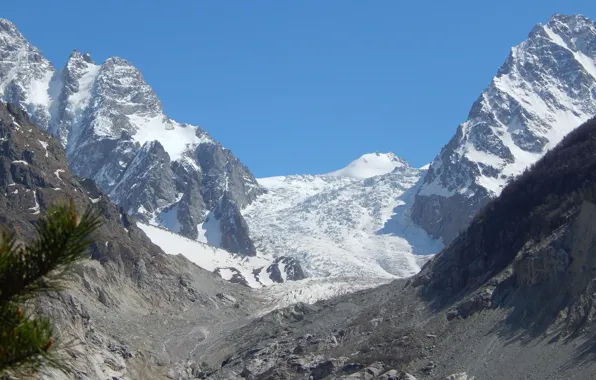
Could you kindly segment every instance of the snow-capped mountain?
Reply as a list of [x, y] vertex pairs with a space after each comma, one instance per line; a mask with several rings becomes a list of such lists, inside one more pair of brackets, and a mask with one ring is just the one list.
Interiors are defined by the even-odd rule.
[[147, 223], [158, 225], [190, 238], [202, 240], [235, 253], [251, 256], [256, 254], [240, 209], [250, 203], [262, 190], [248, 169], [228, 150], [224, 148], [199, 127], [177, 122], [169, 118], [164, 112], [161, 103], [138, 69], [124, 59], [111, 57], [102, 64], [95, 63], [89, 55], [74, 51], [63, 68], [56, 70], [43, 56], [40, 51], [28, 42], [11, 22], [0, 19], [0, 98], [25, 108], [39, 126], [57, 136], [66, 148], [70, 167], [78, 175], [95, 180], [101, 189], [128, 213]]
[[385, 174], [392, 172], [395, 168], [407, 166], [407, 162], [391, 153], [382, 154], [376, 153], [369, 153], [371, 154], [366, 154], [355, 160], [345, 167], [339, 170], [327, 174], [328, 176], [343, 177], [349, 177], [359, 179], [363, 179]]
[[275, 256], [289, 256], [299, 260], [307, 276], [314, 279], [327, 278], [353, 278], [377, 283], [381, 280], [389, 280], [414, 274], [429, 257], [424, 255], [436, 253], [443, 247], [441, 243], [428, 237], [425, 232], [410, 222], [407, 209], [413, 195], [417, 189], [424, 171], [411, 167], [404, 161], [390, 154], [366, 154], [343, 169], [326, 175], [299, 175], [258, 179], [259, 183], [268, 191], [243, 210], [253, 240], [258, 250]]
[[520, 173], [558, 143], [566, 134], [596, 113], [596, 23], [583, 16], [554, 15], [546, 25], [539, 24], [533, 28], [528, 39], [512, 49], [508, 58], [472, 107], [467, 120], [459, 126], [455, 135], [432, 162], [427, 175], [417, 194], [412, 209], [413, 220], [430, 234], [448, 243], [467, 225], [475, 213], [493, 197], [498, 195], [509, 180]]

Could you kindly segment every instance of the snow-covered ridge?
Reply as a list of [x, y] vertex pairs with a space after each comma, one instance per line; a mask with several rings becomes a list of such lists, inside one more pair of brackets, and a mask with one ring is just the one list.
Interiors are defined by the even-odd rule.
[[239, 209], [252, 201], [262, 190], [248, 169], [233, 155], [198, 126], [176, 122], [164, 113], [161, 102], [140, 71], [126, 60], [118, 57], [110, 57], [100, 64], [94, 62], [89, 54], [74, 50], [63, 67], [56, 70], [37, 48], [30, 44], [11, 22], [0, 20], [0, 100], [20, 105], [40, 127], [55, 135], [65, 146], [70, 169], [81, 177], [93, 179], [104, 193], [133, 216], [145, 222], [151, 221], [163, 227], [174, 226], [174, 231], [194, 239], [199, 238], [199, 227], [203, 225], [207, 215], [215, 213], [222, 236], [222, 249], [254, 256], [255, 249], [249, 239]]
[[330, 176], [343, 177], [349, 177], [359, 179], [364, 179], [389, 173], [396, 168], [406, 166], [407, 164], [404, 160], [391, 153], [371, 153], [369, 154], [365, 154], [353, 161], [347, 166], [339, 170], [326, 174]]

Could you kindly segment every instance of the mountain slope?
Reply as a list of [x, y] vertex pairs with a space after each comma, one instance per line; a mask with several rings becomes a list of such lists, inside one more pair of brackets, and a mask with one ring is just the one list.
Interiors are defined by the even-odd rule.
[[593, 221], [596, 217], [596, 119], [592, 119], [572, 133], [525, 174], [505, 188], [500, 197], [493, 201], [476, 216], [469, 228], [425, 266], [420, 274], [409, 280], [398, 280], [381, 287], [339, 297], [312, 305], [300, 304], [273, 312], [231, 333], [229, 337], [212, 351], [225, 353], [220, 370], [210, 375], [211, 379], [263, 378], [364, 379], [455, 379], [460, 380], [483, 379], [591, 379], [596, 371], [594, 347], [596, 343], [596, 225]]
[[218, 220], [221, 239], [212, 243], [232, 252], [252, 256], [256, 253], [240, 211], [263, 191], [249, 171], [229, 150], [224, 148], [199, 127], [176, 122], [165, 114], [161, 103], [138, 69], [124, 59], [111, 57], [102, 64], [96, 64], [89, 55], [74, 51], [63, 68], [57, 70], [22, 36], [14, 25], [6, 20], [0, 20], [0, 98], [23, 107], [40, 127], [57, 136], [66, 148], [69, 165], [77, 175], [94, 180], [105, 193], [130, 214], [146, 222], [158, 225], [193, 239], [198, 239], [208, 215]]
[[259, 179], [259, 183], [268, 191], [243, 211], [257, 249], [275, 256], [285, 255], [298, 259], [307, 275], [314, 278], [356, 278], [378, 284], [378, 280], [409, 276], [417, 272], [428, 257], [415, 255], [435, 254], [441, 248], [441, 244], [431, 239], [409, 221], [406, 208], [415, 190], [423, 172], [410, 166], [392, 154], [382, 155], [372, 154], [361, 157], [346, 168], [328, 175], [275, 177]]
[[0, 102], [0, 215], [3, 226], [14, 232], [21, 241], [31, 241], [35, 232], [34, 224], [52, 204], [73, 199], [80, 211], [89, 206], [98, 207], [104, 224], [93, 236], [95, 241], [90, 248], [90, 258], [77, 264], [65, 290], [37, 303], [38, 310], [57, 321], [58, 343], [65, 344], [69, 358], [73, 360], [74, 374], [51, 371], [51, 379], [164, 379], [170, 372], [171, 378], [184, 379], [191, 372], [199, 373], [207, 370], [193, 353], [193, 347], [218, 335], [220, 326], [242, 324], [242, 319], [261, 311], [266, 305], [244, 286], [232, 284], [196, 266], [180, 255], [170, 256], [154, 245], [123, 210], [111, 204], [106, 196], [90, 181], [75, 177], [68, 168], [65, 153], [58, 140], [35, 126], [20, 108]]
[[596, 113], [596, 24], [582, 15], [569, 16], [554, 15], [546, 25], [538, 24], [531, 32], [528, 39], [512, 49], [510, 56], [472, 107], [467, 120], [459, 126], [455, 135], [432, 162], [424, 182], [417, 194], [412, 209], [413, 220], [433, 236], [440, 238], [447, 244], [467, 225], [475, 213], [492, 198], [499, 195], [506, 183], [519, 174], [553, 147], [570, 131]]

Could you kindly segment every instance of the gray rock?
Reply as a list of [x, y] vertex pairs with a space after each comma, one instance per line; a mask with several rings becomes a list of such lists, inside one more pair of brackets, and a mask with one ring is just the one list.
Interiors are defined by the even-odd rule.
[[473, 105], [466, 121], [458, 127], [457, 132], [432, 162], [423, 184], [416, 195], [412, 209], [412, 219], [431, 235], [442, 239], [447, 246], [468, 225], [474, 215], [492, 198], [498, 195], [509, 180], [535, 161], [561, 139], [563, 135], [596, 114], [596, 93], [590, 89], [596, 85], [596, 79], [579, 57], [584, 56], [589, 60], [596, 60], [596, 39], [594, 22], [581, 15], [568, 16], [554, 15], [546, 25], [539, 24], [530, 32], [529, 39], [514, 48], [487, 88]]
[[[232, 252], [250, 256], [256, 253], [248, 234], [248, 228], [240, 212], [241, 208], [249, 204], [263, 191], [247, 168], [228, 150], [224, 148], [199, 127], [176, 123], [164, 114], [162, 105], [151, 87], [145, 82], [141, 72], [126, 60], [116, 57], [109, 58], [101, 65], [96, 64], [88, 54], [73, 51], [64, 67], [57, 71], [19, 32], [13, 24], [5, 20], [0, 21], [0, 99], [22, 106], [39, 126], [55, 135], [66, 149], [70, 169], [80, 177], [93, 179], [102, 191], [106, 193], [129, 214], [145, 222], [153, 219], [163, 227], [193, 239], [198, 238], [199, 228], [209, 213], [217, 214], [222, 241], [209, 242]], [[168, 139], [179, 139], [184, 137], [172, 136], [154, 142], [151, 135], [139, 138], [146, 128], [188, 129], [201, 142], [189, 144], [179, 157], [171, 157], [164, 147]], [[30, 98], [36, 82], [48, 83], [51, 96], [40, 105]], [[26, 60], [20, 59], [23, 51], [28, 55]]]
[[285, 281], [291, 281], [302, 280], [306, 277], [299, 262], [295, 258], [283, 256], [275, 259], [272, 263], [266, 270], [271, 280], [278, 283], [283, 283], [285, 277]]

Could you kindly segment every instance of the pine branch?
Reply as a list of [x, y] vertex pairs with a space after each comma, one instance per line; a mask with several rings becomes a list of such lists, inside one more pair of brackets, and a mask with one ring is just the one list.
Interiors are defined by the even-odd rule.
[[100, 218], [98, 213], [89, 208], [79, 220], [73, 200], [67, 205], [54, 207], [48, 212], [48, 217], [39, 221], [36, 227], [37, 237], [32, 244], [25, 246], [18, 245], [13, 236], [3, 232], [0, 244], [0, 378], [17, 374], [25, 374], [33, 372], [45, 364], [66, 370], [55, 357], [50, 349], [55, 346], [51, 321], [47, 317], [33, 316], [25, 316], [21, 307], [22, 303], [42, 293], [58, 290], [64, 275], [74, 262], [83, 257], [87, 247], [92, 241], [89, 235], [100, 226]]
[[29, 318], [24, 317], [22, 309], [13, 304], [0, 308], [0, 336], [1, 340], [0, 349], [0, 369], [26, 367], [37, 367], [44, 359], [49, 357], [48, 351], [53, 343], [51, 322], [46, 318], [41, 317]]
[[[21, 302], [34, 297], [40, 292], [46, 292], [58, 289], [59, 281], [65, 269], [83, 256], [86, 248], [92, 241], [89, 235], [100, 226], [100, 219], [96, 212], [89, 208], [79, 220], [74, 203], [72, 200], [67, 206], [58, 206], [49, 210], [48, 217], [39, 221], [36, 227], [38, 238], [30, 245], [25, 247], [17, 246], [14, 237], [3, 234], [0, 249], [0, 305], [9, 301], [16, 301]], [[57, 270], [62, 273], [51, 273]]]

